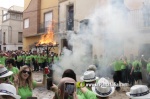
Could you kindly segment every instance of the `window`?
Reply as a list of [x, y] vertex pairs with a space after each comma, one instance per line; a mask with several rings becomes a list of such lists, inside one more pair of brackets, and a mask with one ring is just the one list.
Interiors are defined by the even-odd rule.
[[18, 32], [18, 43], [22, 43], [22, 32]]
[[25, 19], [24, 22], [24, 28], [29, 28], [29, 19]]
[[16, 19], [16, 14], [11, 14], [11, 19]]
[[18, 47], [18, 50], [22, 50], [22, 47]]
[[52, 12], [47, 12], [49, 13], [45, 13], [44, 24], [46, 29], [48, 27], [52, 24]]
[[74, 26], [74, 7], [75, 6], [71, 5], [69, 6], [68, 7], [68, 12], [67, 16], [68, 14], [67, 21], [67, 30], [73, 30]]
[[8, 12], [7, 17], [8, 20], [10, 18], [10, 14]]
[[6, 19], [6, 15], [3, 16], [3, 21], [7, 20]]
[[3, 51], [6, 51], [6, 47], [3, 47]]
[[16, 14], [16, 19], [21, 20], [22, 19], [22, 15], [20, 14]]
[[3, 45], [7, 44], [6, 43], [5, 40], [6, 36], [5, 31], [3, 34]]
[[3, 21], [7, 20], [6, 19], [6, 17], [7, 11], [4, 10], [2, 11], [3, 15]]
[[142, 10], [143, 10], [142, 13], [143, 11], [143, 16], [144, 20], [143, 18], [144, 22], [144, 26], [146, 27], [149, 27], [150, 25], [150, 17], [149, 19], [150, 13], [150, 5], [147, 1], [147, 4], [145, 1], [145, 3]]

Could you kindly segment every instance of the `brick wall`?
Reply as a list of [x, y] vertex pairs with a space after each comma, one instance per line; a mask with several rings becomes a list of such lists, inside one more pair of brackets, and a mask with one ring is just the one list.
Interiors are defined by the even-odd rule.
[[27, 36], [35, 34], [37, 34], [38, 29], [40, 24], [39, 25], [40, 21], [40, 8], [41, 0], [31, 0], [31, 1], [28, 6], [23, 13], [23, 20], [27, 19], [28, 17], [29, 19], [29, 28], [23, 28], [23, 36]]

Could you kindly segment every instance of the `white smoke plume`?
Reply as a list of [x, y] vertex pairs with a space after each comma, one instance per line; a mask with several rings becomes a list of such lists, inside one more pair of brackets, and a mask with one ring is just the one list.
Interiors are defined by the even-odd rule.
[[[65, 69], [72, 69], [74, 70], [76, 74], [81, 76], [86, 69], [87, 69], [89, 65], [93, 64], [94, 56], [96, 56], [98, 61], [98, 68], [97, 73], [101, 76], [111, 76], [111, 74], [109, 65], [115, 57], [120, 57], [121, 55], [125, 55], [129, 56], [130, 54], [134, 53], [134, 50], [140, 42], [139, 39], [141, 40], [141, 38], [139, 34], [139, 32], [136, 26], [129, 18], [129, 11], [125, 8], [124, 4], [122, 4], [118, 2], [113, 3], [112, 5], [111, 1], [108, 5], [100, 7], [101, 8], [95, 9], [95, 10], [93, 14], [88, 17], [89, 21], [88, 25], [86, 25], [82, 24], [79, 29], [79, 32], [75, 34], [76, 33], [68, 33], [68, 41], [71, 46], [72, 46], [72, 50], [69, 50], [65, 48], [63, 50], [63, 54], [60, 58], [60, 61], [53, 66], [53, 67], [55, 71], [54, 75], [60, 75], [60, 78]], [[120, 0], [115, 0], [118, 1]]]

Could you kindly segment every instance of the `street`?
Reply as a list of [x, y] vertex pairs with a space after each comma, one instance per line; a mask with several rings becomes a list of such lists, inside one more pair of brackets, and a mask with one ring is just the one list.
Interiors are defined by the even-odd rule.
[[[33, 91], [33, 97], [38, 97], [38, 99], [52, 99], [54, 95], [55, 94], [51, 91], [46, 89], [46, 85], [45, 87], [35, 88]], [[37, 81], [38, 83], [38, 81], [42, 81], [43, 74], [42, 73], [42, 72], [33, 72], [33, 79]]]
[[[46, 89], [46, 85], [45, 87], [35, 88], [33, 92], [33, 97], [38, 97], [38, 99], [52, 99], [54, 95], [55, 94], [51, 91]], [[122, 89], [118, 92], [116, 91], [115, 90], [114, 94], [109, 97], [109, 99], [128, 99], [127, 95], [126, 97], [126, 93], [125, 91], [130, 91], [129, 90], [129, 87], [125, 87], [123, 90], [126, 90], [124, 91], [122, 91]], [[33, 79], [37, 81], [42, 81], [42, 76], [43, 76], [42, 72], [33, 72]]]

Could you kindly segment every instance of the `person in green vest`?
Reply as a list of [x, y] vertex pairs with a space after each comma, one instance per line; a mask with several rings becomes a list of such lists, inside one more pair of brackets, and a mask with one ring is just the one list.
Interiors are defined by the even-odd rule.
[[25, 52], [23, 52], [22, 55], [23, 61], [23, 65], [25, 65], [25, 61], [26, 57], [27, 56]]
[[5, 67], [5, 63], [6, 57], [2, 54], [4, 53], [0, 53], [0, 64], [3, 64]]
[[42, 57], [43, 59], [42, 54], [43, 53], [40, 53], [37, 58], [38, 62], [39, 67], [40, 65], [40, 70], [42, 70], [43, 64], [42, 65], [43, 62]]
[[150, 87], [150, 58], [148, 59], [147, 68], [147, 77], [148, 87]]
[[32, 59], [32, 60], [34, 67], [34, 71], [39, 71], [38, 60], [37, 61], [38, 57], [38, 56], [35, 52]]
[[142, 73], [141, 72], [142, 66], [141, 62], [140, 62], [138, 57], [137, 56], [132, 64], [132, 69], [130, 73], [131, 76], [132, 72], [134, 73], [135, 84], [141, 84], [142, 82]]
[[33, 60], [34, 62], [34, 57], [33, 53], [30, 53], [30, 67], [32, 70], [33, 71], [34, 71], [34, 67]]
[[44, 69], [46, 65], [47, 55], [43, 53], [42, 56], [42, 69]]
[[59, 61], [58, 53], [57, 55], [55, 52], [54, 57], [54, 63]]
[[121, 66], [122, 78], [122, 83], [127, 83], [128, 82], [127, 75], [128, 75], [127, 72], [128, 65], [127, 58], [125, 55], [120, 62], [121, 62]]
[[[121, 66], [122, 62], [119, 61], [122, 61], [117, 58], [115, 58], [115, 60], [112, 64], [112, 65], [114, 68], [114, 72], [113, 79], [115, 83], [119, 85], [119, 81], [121, 81]], [[120, 86], [116, 87], [116, 90], [119, 91], [120, 90]]]
[[52, 62], [52, 57], [50, 53], [48, 56], [48, 60], [47, 61], [49, 62], [47, 62], [49, 66]]
[[10, 78], [10, 81], [13, 82], [15, 77], [16, 76], [17, 76], [19, 72], [18, 68], [14, 66], [14, 59], [8, 59], [7, 62], [7, 68], [8, 70], [13, 72], [13, 74]]
[[22, 65], [23, 67], [23, 58], [21, 54], [19, 53], [17, 56], [17, 66], [19, 70]]
[[30, 63], [31, 59], [30, 54], [27, 54], [25, 61], [25, 64], [30, 67]]

